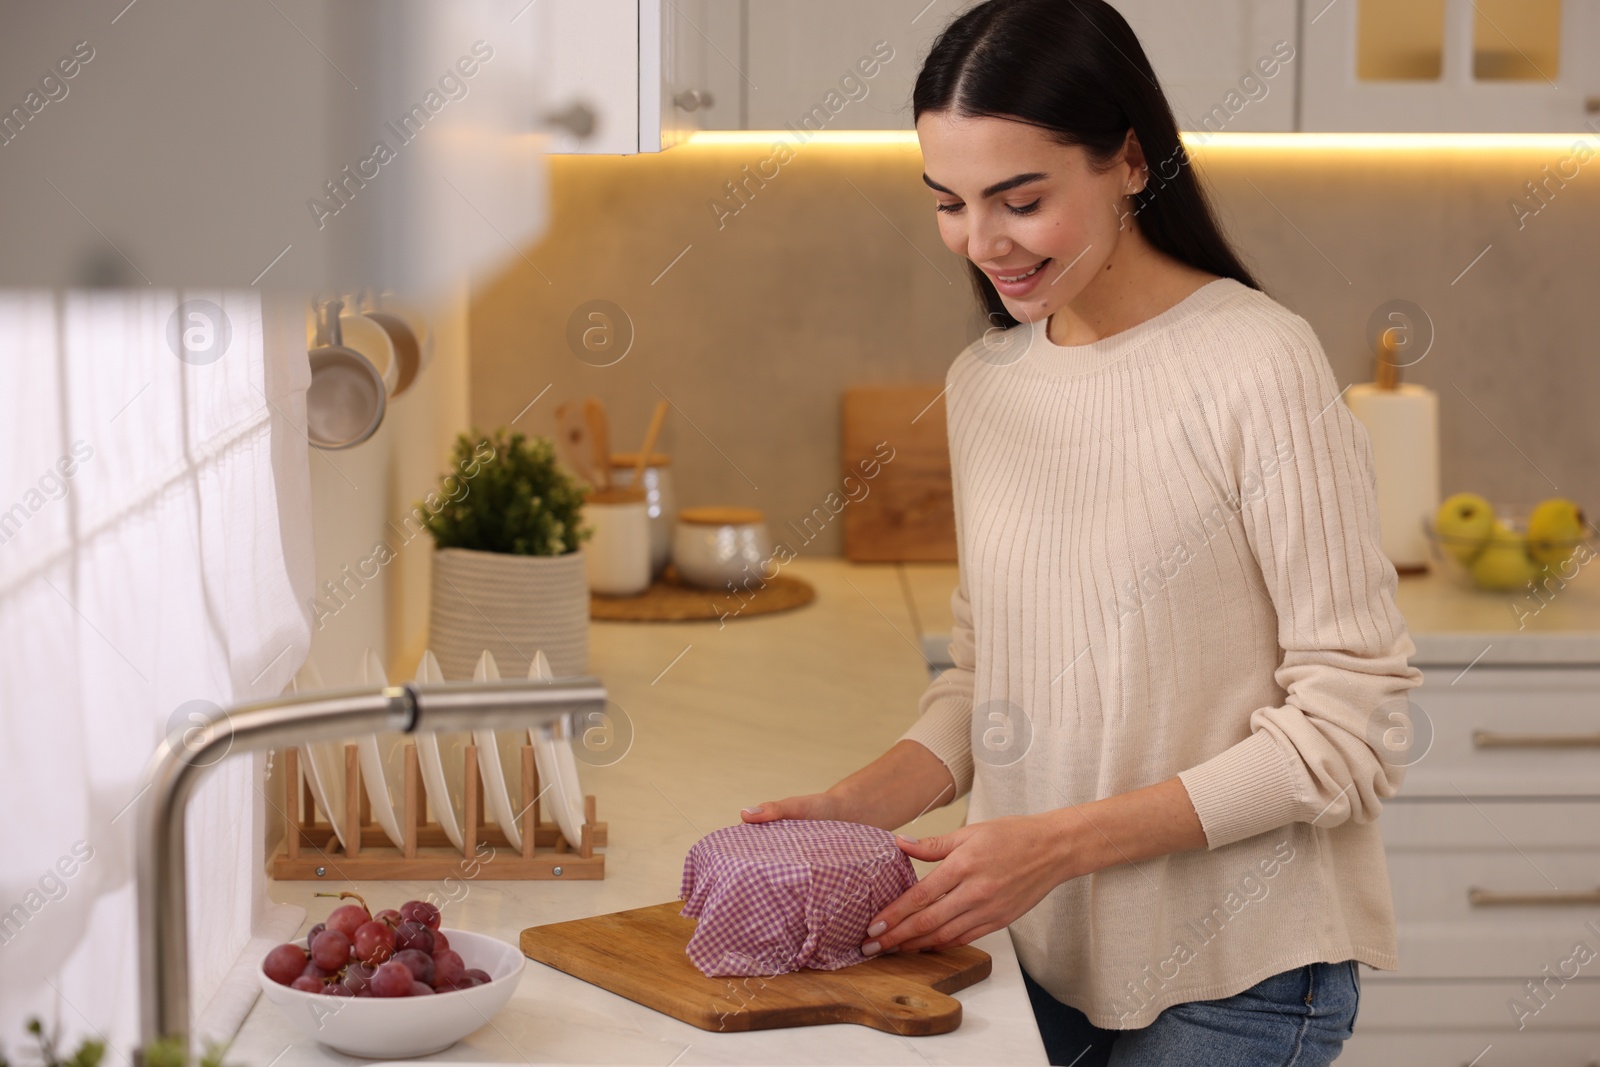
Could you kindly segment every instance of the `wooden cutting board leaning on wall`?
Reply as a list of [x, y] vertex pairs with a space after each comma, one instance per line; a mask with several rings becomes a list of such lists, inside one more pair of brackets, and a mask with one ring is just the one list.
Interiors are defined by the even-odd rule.
[[842, 393], [842, 457], [846, 494], [851, 498], [844, 510], [844, 543], [846, 559], [859, 562], [955, 562], [957, 555], [943, 384], [853, 387]]

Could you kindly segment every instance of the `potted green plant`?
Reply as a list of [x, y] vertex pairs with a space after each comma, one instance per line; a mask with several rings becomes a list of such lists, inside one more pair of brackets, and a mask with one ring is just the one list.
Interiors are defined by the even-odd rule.
[[524, 674], [534, 653], [543, 650], [557, 675], [585, 674], [588, 669], [589, 596], [581, 543], [593, 532], [581, 524], [585, 491], [557, 465], [551, 441], [500, 430], [492, 436], [460, 435], [454, 448], [454, 468], [441, 478], [439, 490], [419, 504], [435, 543], [431, 583], [430, 644], [447, 679], [468, 680], [483, 650], [491, 651], [507, 678]]

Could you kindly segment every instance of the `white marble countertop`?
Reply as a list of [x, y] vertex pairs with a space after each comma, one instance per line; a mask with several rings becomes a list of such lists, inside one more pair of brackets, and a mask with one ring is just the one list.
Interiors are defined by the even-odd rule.
[[[737, 821], [740, 806], [824, 788], [887, 748], [912, 720], [927, 679], [911, 597], [896, 565], [855, 565], [837, 560], [797, 560], [784, 571], [814, 583], [818, 599], [797, 611], [707, 623], [665, 624], [595, 623], [591, 630], [591, 668], [634, 725], [633, 746], [612, 767], [585, 768], [584, 789], [596, 795], [599, 818], [608, 823], [607, 876], [602, 882], [500, 882], [479, 879], [446, 892], [432, 883], [384, 882], [357, 887], [375, 907], [393, 906], [432, 890], [447, 900], [444, 923], [516, 941], [526, 927], [675, 900], [686, 850], [703, 834]], [[511, 1003], [484, 1028], [429, 1060], [545, 1063], [676, 1064], [770, 1063], [1043, 1064], [1046, 1060], [1008, 936], [1003, 931], [976, 942], [995, 958], [992, 977], [961, 993], [963, 1023], [954, 1033], [911, 1039], [854, 1025], [830, 1025], [727, 1035], [703, 1031], [530, 960]], [[266, 1067], [360, 1062], [296, 1036], [263, 998], [254, 1006], [229, 1053], [228, 1061]], [[349, 886], [274, 881], [269, 896], [308, 908], [308, 927], [337, 903], [311, 894]], [[964, 819], [964, 802], [924, 816], [904, 831], [913, 836], [953, 829]]]
[[[1537, 595], [1532, 592], [1497, 593], [1464, 587], [1442, 571], [1400, 576], [1396, 599], [1418, 651], [1411, 662], [1420, 667], [1458, 665], [1600, 665], [1600, 559], [1573, 568], [1574, 576], [1568, 583], [1550, 579]], [[920, 634], [946, 638], [951, 625], [949, 597], [957, 581], [956, 564], [900, 564]]]

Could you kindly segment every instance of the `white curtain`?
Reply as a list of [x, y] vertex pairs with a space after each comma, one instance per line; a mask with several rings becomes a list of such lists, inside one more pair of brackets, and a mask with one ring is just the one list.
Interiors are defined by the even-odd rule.
[[[304, 405], [307, 370], [301, 307], [246, 292], [107, 291], [0, 292], [0, 862], [0, 1046], [17, 1053], [26, 1016], [38, 1015], [72, 1036], [101, 1035], [112, 1063], [130, 1058], [137, 1040], [138, 1001], [132, 880], [142, 774], [158, 741], [193, 712], [279, 694], [307, 654], [313, 569]], [[253, 956], [297, 927], [304, 913], [267, 902], [263, 866], [263, 757], [243, 754], [213, 766], [189, 808], [191, 980], [196, 1035], [229, 1036], [253, 1001]]]

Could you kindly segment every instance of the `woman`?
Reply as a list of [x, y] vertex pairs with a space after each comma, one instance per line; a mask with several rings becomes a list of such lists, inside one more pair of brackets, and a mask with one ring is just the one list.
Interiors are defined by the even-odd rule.
[[893, 829], [971, 790], [967, 825], [945, 836], [899, 842], [909, 856], [940, 865], [872, 921], [865, 954], [960, 945], [1008, 925], [1052, 1064], [1310, 1065], [1331, 1063], [1352, 1031], [1358, 1001], [1357, 961], [1385, 970], [1398, 966], [1392, 904], [1376, 818], [1404, 772], [1383, 743], [1422, 676], [1407, 660], [1416, 651], [1395, 605], [1396, 571], [1380, 551], [1370, 440], [1347, 408], [1311, 327], [1262, 293], [1221, 236], [1142, 48], [1124, 20], [1102, 0], [990, 0], [959, 17], [936, 42], [914, 88], [916, 125], [943, 241], [970, 264], [992, 330], [950, 367], [946, 392], [960, 562], [949, 670], [924, 693], [920, 718], [886, 754], [823, 793], [764, 803], [742, 817], [846, 819]]

